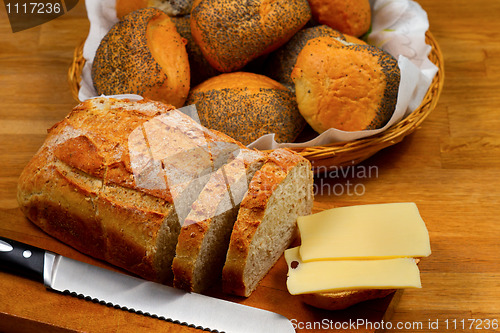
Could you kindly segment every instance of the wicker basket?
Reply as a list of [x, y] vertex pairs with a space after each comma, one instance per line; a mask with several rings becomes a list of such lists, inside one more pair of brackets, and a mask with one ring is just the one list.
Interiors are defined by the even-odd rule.
[[[444, 66], [442, 54], [436, 41], [430, 32], [426, 32], [426, 41], [431, 47], [429, 58], [439, 69], [430, 86], [420, 106], [407, 117], [383, 132], [376, 135], [354, 141], [337, 143], [320, 146], [316, 146], [304, 148], [292, 148], [297, 152], [311, 161], [314, 168], [330, 168], [336, 166], [343, 166], [357, 164], [373, 155], [382, 149], [400, 142], [406, 136], [410, 134], [417, 129], [435, 107], [437, 103], [444, 84]], [[75, 50], [73, 60], [68, 72], [68, 79], [73, 96], [79, 102], [78, 95], [80, 88], [81, 75], [85, 61], [83, 57], [83, 50], [84, 40]]]

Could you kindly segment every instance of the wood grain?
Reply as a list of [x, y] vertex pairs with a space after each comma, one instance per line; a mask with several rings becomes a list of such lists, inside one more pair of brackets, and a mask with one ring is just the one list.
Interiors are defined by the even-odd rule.
[[[376, 321], [384, 320], [392, 326], [391, 332], [469, 332], [479, 329], [469, 328], [470, 323], [478, 324], [478, 319], [500, 320], [500, 31], [500, 2], [488, 0], [468, 1], [445, 1], [418, 0], [429, 16], [430, 28], [443, 51], [446, 73], [445, 86], [438, 105], [417, 131], [398, 144], [382, 151], [360, 165], [375, 171], [368, 177], [339, 177], [331, 172], [315, 179], [317, 192], [315, 211], [337, 206], [372, 203], [413, 201], [417, 204], [430, 232], [433, 254], [420, 263], [423, 288], [398, 294], [399, 301], [389, 308], [390, 298], [365, 303], [345, 311], [334, 312], [320, 311], [302, 304], [288, 294], [284, 286], [286, 268], [282, 258], [252, 297], [244, 300], [237, 298], [227, 299], [280, 312], [290, 318], [317, 323], [325, 319], [340, 322], [361, 319]], [[75, 46], [86, 37], [89, 27], [83, 0], [68, 14], [41, 26], [13, 34], [10, 29], [4, 6], [0, 8], [0, 192], [0, 235], [28, 242], [79, 260], [114, 269], [107, 264], [88, 257], [45, 234], [27, 221], [18, 209], [16, 198], [17, 177], [44, 140], [47, 129], [66, 115], [75, 104], [65, 79]], [[47, 291], [44, 286], [0, 272], [0, 332], [56, 332], [63, 331], [118, 332], [139, 331], [191, 332], [196, 330], [121, 311]], [[347, 193], [347, 187], [357, 185], [358, 193]], [[500, 329], [486, 328], [483, 322], [482, 332], [494, 332]], [[375, 331], [365, 327], [357, 332]], [[212, 294], [221, 297], [216, 287]], [[319, 330], [297, 330], [303, 332], [326, 331]], [[455, 321], [459, 327], [450, 326]]]

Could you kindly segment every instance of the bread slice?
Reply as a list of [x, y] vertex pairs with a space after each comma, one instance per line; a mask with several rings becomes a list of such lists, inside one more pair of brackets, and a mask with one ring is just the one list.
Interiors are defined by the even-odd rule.
[[[228, 137], [204, 128], [189, 117], [171, 106], [147, 100], [135, 102], [110, 98], [95, 98], [81, 103], [63, 120], [51, 128], [44, 144], [20, 175], [18, 186], [18, 199], [21, 209], [29, 219], [49, 234], [85, 253], [125, 269], [149, 280], [167, 282], [171, 277], [171, 262], [174, 256], [180, 226], [176, 204], [176, 194], [187, 200], [198, 195], [182, 191], [196, 183], [200, 192], [205, 184], [197, 184], [202, 176], [211, 173], [231, 155], [228, 151], [241, 149], [241, 145]], [[183, 180], [169, 184], [169, 178], [176, 166]]]
[[266, 154], [248, 149], [241, 149], [237, 157], [212, 175], [197, 200], [193, 203], [191, 211], [185, 220], [181, 229], [172, 266], [174, 274], [174, 287], [196, 292], [203, 292], [220, 278], [227, 250], [232, 229], [237, 216], [241, 201], [248, 188], [248, 184], [257, 170], [264, 164]]
[[222, 275], [224, 292], [247, 297], [254, 291], [260, 281], [269, 271], [293, 240], [297, 233], [297, 217], [311, 213], [313, 202], [313, 176], [310, 162], [298, 154], [286, 149], [276, 149], [269, 155], [268, 160], [264, 165], [253, 177], [248, 190], [242, 202], [231, 236], [227, 256]]

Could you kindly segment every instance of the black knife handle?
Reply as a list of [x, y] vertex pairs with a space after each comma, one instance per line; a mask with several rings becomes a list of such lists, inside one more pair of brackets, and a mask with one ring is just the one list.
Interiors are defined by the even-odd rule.
[[41, 282], [43, 282], [44, 262], [45, 250], [3, 237], [0, 237], [0, 270], [15, 274]]

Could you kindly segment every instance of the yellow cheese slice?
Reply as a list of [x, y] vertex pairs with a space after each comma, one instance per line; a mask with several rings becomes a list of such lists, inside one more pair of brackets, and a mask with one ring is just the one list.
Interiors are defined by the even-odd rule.
[[421, 284], [419, 270], [415, 262], [412, 258], [404, 258], [373, 260], [332, 260], [324, 261], [302, 262], [299, 252], [299, 246], [285, 251], [285, 258], [288, 265], [288, 269], [287, 288], [292, 295], [325, 292], [331, 292], [343, 290], [378, 289], [421, 288]]
[[311, 215], [298, 217], [298, 222], [301, 238], [300, 256], [304, 262], [318, 260], [341, 259], [382, 259], [402, 257], [425, 257], [431, 253], [428, 231], [419, 213], [417, 206], [413, 203], [392, 203], [355, 206], [335, 208]]

